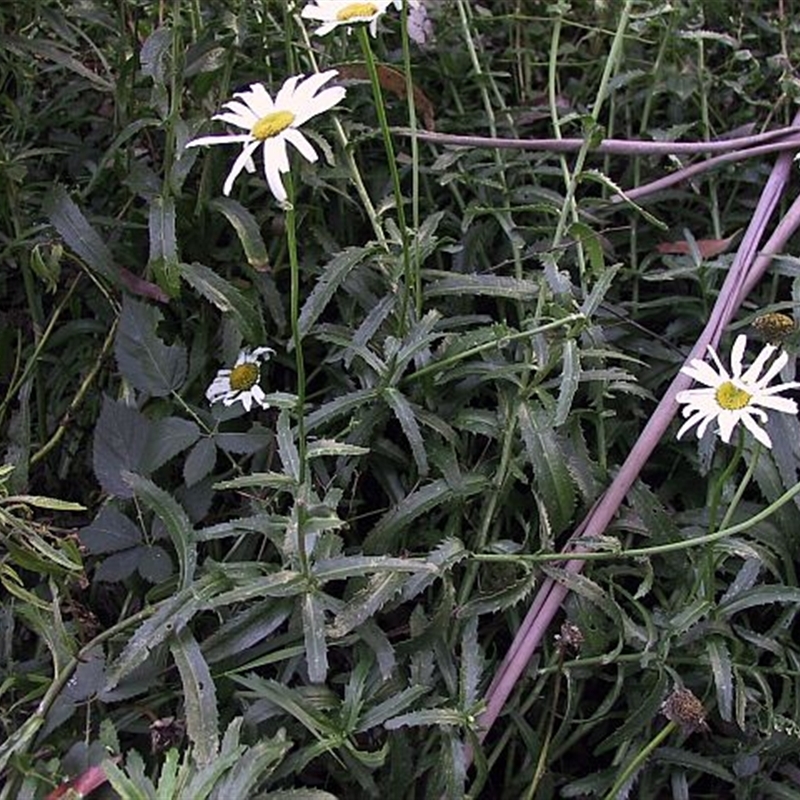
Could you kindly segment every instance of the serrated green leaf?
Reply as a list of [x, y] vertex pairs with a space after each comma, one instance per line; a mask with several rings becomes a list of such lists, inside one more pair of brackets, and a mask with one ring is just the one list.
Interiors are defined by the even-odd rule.
[[286, 411], [281, 411], [278, 418], [277, 427], [277, 439], [279, 456], [285, 472], [294, 482], [299, 484], [301, 480], [301, 468], [298, 448], [295, 442], [290, 420], [290, 414]]
[[403, 710], [414, 703], [430, 691], [429, 687], [414, 685], [405, 689], [366, 711], [361, 715], [354, 730], [355, 733], [365, 732], [371, 728], [383, 725], [387, 719], [398, 716]]
[[563, 344], [562, 359], [562, 371], [557, 404], [553, 422], [555, 428], [563, 425], [567, 420], [572, 410], [572, 404], [580, 382], [581, 372], [580, 352], [576, 341], [568, 338]]
[[366, 586], [354, 594], [338, 612], [329, 630], [331, 637], [336, 638], [341, 638], [373, 616], [390, 601], [398, 596], [407, 577], [401, 573], [391, 572], [371, 575]]
[[371, 448], [345, 444], [329, 439], [321, 439], [308, 443], [306, 454], [308, 459], [324, 456], [361, 456], [369, 454]]
[[166, 85], [166, 66], [165, 62], [170, 50], [173, 35], [170, 27], [158, 27], [146, 38], [142, 45], [140, 54], [141, 70], [143, 75], [149, 77], [157, 84]]
[[95, 474], [102, 488], [111, 495], [124, 498], [132, 498], [132, 491], [122, 478], [124, 471], [140, 471], [141, 461], [151, 424], [141, 413], [121, 402], [116, 402], [104, 396], [100, 414], [94, 430], [93, 449], [93, 466]]
[[388, 387], [381, 393], [386, 402], [392, 410], [400, 425], [402, 430], [408, 441], [419, 472], [420, 476], [427, 476], [429, 470], [426, 450], [422, 433], [416, 419], [412, 405], [398, 390], [392, 387]]
[[32, 495], [14, 495], [0, 499], [0, 505], [6, 505], [20, 503], [43, 509], [61, 511], [87, 511], [86, 507], [78, 503], [58, 499], [44, 496]]
[[366, 538], [363, 549], [367, 552], [384, 552], [396, 549], [397, 538], [417, 517], [442, 505], [460, 500], [485, 490], [489, 484], [487, 478], [481, 475], [471, 474], [464, 476], [461, 485], [450, 485], [445, 479], [437, 479], [410, 493], [381, 518]]
[[197, 441], [201, 434], [200, 429], [194, 421], [175, 417], [164, 417], [151, 422], [147, 432], [144, 451], [141, 458], [141, 471], [147, 473], [153, 472], [166, 463], [172, 458], [190, 447]]
[[296, 690], [274, 680], [261, 678], [255, 675], [240, 676], [232, 675], [232, 679], [252, 692], [257, 697], [266, 699], [289, 714], [304, 726], [315, 737], [321, 738], [334, 732], [331, 726], [327, 724], [325, 720], [320, 719], [312, 704]]
[[184, 463], [183, 472], [184, 481], [187, 486], [192, 486], [210, 474], [216, 464], [217, 450], [215, 439], [205, 437], [196, 442], [188, 454]]
[[[286, 737], [285, 731], [281, 730], [270, 739], [260, 739], [256, 744], [249, 746], [237, 760], [223, 780], [216, 785], [211, 800], [229, 800], [233, 798], [249, 798], [254, 796], [253, 791], [259, 782], [263, 781], [273, 771], [292, 748], [293, 744]], [[275, 800], [281, 792], [269, 791], [269, 800]], [[287, 794], [287, 799], [295, 791], [307, 792], [313, 790], [290, 790]], [[334, 796], [324, 792], [319, 793], [332, 800], [337, 800]]]
[[800, 604], [800, 588], [776, 585], [764, 585], [739, 594], [728, 603], [721, 603], [718, 610], [720, 614], [727, 618], [746, 609], [776, 603], [795, 606]]
[[210, 607], [212, 599], [228, 583], [222, 577], [203, 577], [186, 590], [181, 591], [158, 604], [153, 615], [143, 622], [126, 644], [122, 652], [109, 670], [106, 685], [106, 691], [115, 688], [122, 679], [148, 658], [151, 652], [175, 632], [184, 626], [200, 611]]
[[94, 229], [63, 187], [55, 186], [52, 191], [45, 199], [43, 209], [49, 220], [67, 245], [73, 251], [93, 270], [118, 286], [118, 280], [111, 251], [98, 233]]
[[245, 253], [248, 262], [256, 271], [263, 271], [269, 269], [269, 258], [267, 250], [258, 222], [249, 210], [232, 198], [220, 197], [209, 202], [209, 207], [223, 214], [235, 230]]
[[457, 709], [426, 709], [407, 713], [387, 720], [383, 726], [388, 730], [396, 730], [402, 727], [434, 726], [461, 726], [464, 722], [464, 715]]
[[203, 641], [203, 652], [208, 662], [213, 663], [236, 656], [239, 656], [266, 639], [287, 621], [295, 606], [291, 600], [277, 600], [269, 598], [249, 607], [224, 621], [216, 631]]
[[193, 753], [195, 759], [200, 766], [204, 766], [212, 762], [216, 757], [219, 749], [218, 728], [218, 716], [215, 685], [207, 663], [203, 657], [198, 643], [188, 628], [185, 627], [176, 632], [170, 643], [170, 650], [180, 673], [183, 690], [183, 700], [186, 718], [186, 727], [187, 733], [194, 746]]
[[157, 308], [126, 296], [124, 302], [115, 344], [115, 354], [121, 374], [136, 388], [153, 396], [166, 396], [182, 387], [187, 373], [187, 360], [186, 349], [181, 345], [165, 345], [157, 335], [156, 330], [164, 315]]
[[157, 196], [150, 201], [148, 219], [149, 241], [150, 248], [148, 266], [155, 276], [158, 284], [171, 297], [176, 297], [180, 290], [179, 257], [176, 233], [176, 224], [175, 201], [170, 197]]
[[458, 617], [463, 618], [468, 618], [485, 614], [495, 614], [517, 604], [529, 596], [536, 583], [535, 573], [529, 573], [522, 578], [514, 581], [509, 585], [498, 591], [489, 593], [475, 593], [471, 598], [458, 608]]
[[251, 488], [255, 487], [262, 488], [269, 488], [291, 490], [296, 484], [295, 480], [290, 476], [279, 473], [270, 472], [266, 473], [258, 472], [228, 480], [215, 483], [212, 488], [221, 490], [228, 489]]
[[127, 472], [122, 476], [139, 500], [152, 509], [163, 522], [177, 553], [180, 566], [180, 589], [186, 589], [191, 586], [197, 562], [197, 550], [193, 527], [185, 511], [171, 496], [148, 479], [135, 473]]
[[366, 389], [354, 391], [336, 398], [324, 404], [306, 417], [306, 432], [310, 433], [318, 426], [329, 423], [338, 417], [347, 414], [353, 414], [357, 409], [378, 397], [378, 389]]
[[419, 559], [407, 559], [385, 556], [356, 556], [340, 556], [329, 559], [322, 559], [314, 564], [313, 572], [316, 579], [320, 581], [342, 580], [351, 577], [361, 576], [371, 572], [439, 573], [437, 566], [425, 560]]
[[535, 300], [539, 293], [539, 284], [534, 281], [503, 276], [478, 274], [456, 275], [449, 274], [427, 285], [425, 289], [425, 299], [444, 296], [483, 296], [513, 299], [521, 302]]
[[461, 639], [459, 673], [459, 698], [462, 709], [466, 712], [474, 708], [479, 699], [478, 688], [483, 674], [484, 666], [483, 654], [478, 638], [478, 619], [476, 615], [465, 624]]
[[27, 58], [31, 56], [51, 62], [60, 66], [81, 77], [93, 85], [94, 89], [113, 95], [116, 91], [116, 87], [113, 81], [86, 65], [85, 60], [85, 53], [81, 52], [76, 55], [71, 51], [54, 42], [42, 37], [5, 35], [0, 35], [0, 48], [4, 50], [8, 49]]
[[306, 661], [309, 679], [311, 683], [324, 683], [327, 677], [328, 665], [324, 609], [321, 599], [312, 592], [305, 592], [302, 601], [302, 613], [303, 629], [306, 652]]
[[706, 651], [713, 673], [717, 700], [717, 707], [721, 717], [727, 722], [731, 722], [733, 714], [733, 669], [730, 654], [726, 644], [720, 636], [711, 636], [706, 639], [705, 643]]
[[534, 481], [538, 494], [546, 509], [553, 531], [557, 534], [564, 530], [571, 520], [575, 511], [575, 490], [558, 437], [546, 412], [523, 403], [518, 406], [517, 415], [520, 432], [530, 464], [534, 472]]
[[141, 542], [142, 536], [140, 529], [126, 516], [112, 506], [108, 505], [102, 508], [91, 524], [81, 529], [79, 535], [81, 543], [93, 554], [100, 554], [117, 552], [137, 546]]
[[373, 247], [359, 248], [351, 247], [344, 250], [338, 254], [324, 266], [322, 274], [316, 281], [313, 290], [306, 300], [301, 311], [298, 323], [301, 338], [307, 335], [332, 298], [339, 287], [353, 269], [374, 251]]
[[661, 230], [669, 230], [667, 225], [641, 206], [634, 202], [625, 192], [625, 191], [606, 175], [598, 170], [591, 169], [580, 172], [579, 181], [587, 180], [599, 183], [606, 188], [612, 190], [619, 198], [632, 207], [639, 213], [649, 222], [657, 228]]
[[243, 337], [253, 344], [263, 344], [266, 338], [260, 307], [249, 299], [238, 289], [204, 265], [195, 262], [191, 264], [181, 263], [179, 269], [181, 276], [191, 287], [223, 313], [230, 314]]

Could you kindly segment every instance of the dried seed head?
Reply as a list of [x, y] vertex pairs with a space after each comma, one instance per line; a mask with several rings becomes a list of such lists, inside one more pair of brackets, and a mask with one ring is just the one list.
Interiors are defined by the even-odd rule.
[[686, 735], [700, 730], [708, 730], [708, 726], [705, 720], [705, 710], [702, 703], [690, 690], [683, 688], [675, 688], [662, 704], [661, 709], [662, 714], [669, 720], [678, 724]]
[[769, 343], [777, 346], [787, 339], [794, 332], [796, 328], [794, 320], [789, 316], [785, 314], [776, 312], [771, 312], [754, 318], [752, 325], [764, 338]]
[[562, 624], [560, 631], [554, 638], [557, 648], [562, 656], [569, 652], [577, 654], [580, 650], [584, 640], [584, 636], [580, 628], [573, 623], [567, 621]]

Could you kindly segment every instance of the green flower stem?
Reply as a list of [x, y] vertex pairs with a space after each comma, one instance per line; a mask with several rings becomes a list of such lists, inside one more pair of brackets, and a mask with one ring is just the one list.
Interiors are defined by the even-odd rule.
[[[493, 554], [471, 554], [473, 559], [480, 561], [543, 563], [548, 562], [562, 562], [566, 559], [585, 561], [607, 561], [625, 558], [640, 558], [704, 546], [744, 532], [768, 519], [780, 508], [800, 493], [800, 482], [792, 487], [766, 508], [748, 519], [728, 528], [724, 528], [713, 533], [675, 542], [643, 548], [617, 549], [603, 552], [575, 552], [547, 553], [530, 555], [518, 554], [509, 555]], [[586, 546], [589, 541], [584, 541], [581, 545]]]
[[485, 342], [462, 351], [450, 357], [433, 362], [404, 377], [403, 384], [419, 379], [429, 374], [447, 370], [459, 362], [473, 357], [483, 352], [490, 351], [506, 345], [514, 341], [528, 338], [573, 324], [585, 322], [586, 318], [582, 313], [576, 313], [552, 322], [537, 326], [533, 328], [508, 334], [504, 333], [498, 334], [497, 340]]
[[617, 779], [609, 792], [605, 795], [603, 800], [615, 800], [622, 795], [623, 788], [632, 778], [655, 749], [679, 726], [671, 720], [663, 729], [656, 734], [653, 738], [636, 756], [625, 768]]
[[286, 214], [287, 243], [290, 266], [290, 320], [292, 340], [294, 348], [297, 380], [297, 443], [301, 475], [301, 483], [306, 483], [307, 470], [306, 457], [305, 413], [306, 383], [305, 367], [299, 323], [300, 307], [300, 271], [299, 267], [294, 186], [291, 173], [286, 173], [285, 180], [289, 203]]
[[392, 181], [402, 245], [405, 288], [402, 299], [400, 319], [402, 330], [406, 330], [409, 292], [413, 291], [417, 295], [415, 307], [419, 309], [422, 301], [421, 292], [411, 288], [420, 286], [419, 272], [417, 268], [417, 280], [412, 276], [406, 219], [399, 172], [385, 108], [375, 59], [372, 51], [366, 26], [357, 28], [365, 58], [368, 73], [371, 81], [378, 120], [382, 134]]
[[[403, 59], [406, 93], [408, 104], [411, 156], [412, 165], [411, 169], [412, 181], [411, 201], [412, 205], [412, 224], [413, 230], [418, 231], [420, 227], [420, 220], [419, 197], [420, 193], [419, 176], [419, 143], [416, 135], [417, 129], [417, 121], [411, 63], [410, 44], [408, 33], [408, 1], [402, 3], [401, 22]], [[414, 276], [415, 280], [414, 289], [416, 301], [416, 315], [418, 319], [422, 317], [423, 312], [421, 276], [418, 241], [415, 236], [415, 243]]]
[[[335, 131], [339, 139], [347, 166], [356, 189], [372, 226], [376, 239], [381, 247], [388, 251], [388, 244], [374, 205], [370, 197], [352, 152], [347, 134], [335, 113], [332, 118]], [[300, 32], [310, 62], [315, 72], [319, 72], [319, 66], [305, 26], [298, 20], [296, 27]]]
[[[761, 452], [761, 447], [760, 443], [756, 442], [753, 452], [753, 456], [750, 460], [745, 474], [728, 506], [726, 513], [721, 523], [720, 527], [725, 528], [730, 522], [743, 496], [753, 477]], [[739, 446], [736, 452], [735, 460], [738, 461], [744, 447], [744, 435], [742, 431]]]
[[[587, 157], [592, 147], [593, 131], [584, 142], [576, 157], [574, 168], [571, 173], [564, 160], [562, 162], [567, 188], [566, 195], [553, 239], [553, 248], [557, 248], [561, 243], [566, 233], [568, 217], [578, 218], [575, 202], [576, 189]], [[624, 37], [632, 7], [632, 0], [626, 0], [609, 54], [607, 58], [591, 114], [594, 124], [598, 122], [603, 104], [608, 94], [608, 86], [614, 71], [617, 67], [622, 52]], [[557, 50], [560, 31], [560, 16], [556, 21], [554, 27], [550, 59], [549, 91], [550, 107], [555, 135], [560, 139], [560, 126], [556, 104], [555, 85], [555, 70], [558, 63]]]

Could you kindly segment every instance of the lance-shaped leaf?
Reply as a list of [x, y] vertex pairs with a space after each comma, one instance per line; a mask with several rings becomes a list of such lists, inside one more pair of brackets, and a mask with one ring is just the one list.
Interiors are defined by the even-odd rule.
[[195, 262], [191, 264], [183, 263], [179, 265], [181, 277], [197, 292], [224, 313], [230, 314], [243, 337], [251, 343], [263, 343], [266, 339], [264, 325], [259, 306], [226, 280], [202, 264]]
[[269, 258], [264, 240], [258, 222], [249, 210], [232, 198], [222, 197], [213, 200], [209, 203], [209, 207], [223, 214], [235, 230], [245, 253], [248, 262], [256, 271], [266, 271], [269, 267]]
[[197, 560], [197, 550], [193, 527], [185, 511], [171, 496], [148, 479], [135, 473], [127, 472], [122, 476], [138, 498], [154, 511], [164, 524], [176, 550], [180, 566], [180, 588], [185, 589], [191, 587]]
[[340, 285], [347, 277], [352, 269], [372, 252], [372, 248], [348, 248], [337, 255], [325, 265], [322, 276], [316, 281], [315, 286], [303, 306], [298, 323], [301, 337], [306, 335], [332, 298]]
[[202, 654], [199, 645], [189, 629], [185, 627], [178, 631], [170, 642], [170, 649], [180, 674], [182, 684], [187, 733], [194, 746], [194, 756], [199, 765], [207, 765], [214, 760], [218, 752], [218, 715], [215, 686], [209, 667]]
[[176, 297], [180, 289], [178, 244], [176, 234], [176, 215], [174, 198], [158, 196], [153, 199], [150, 204], [148, 219], [149, 238], [150, 248], [148, 266], [155, 276], [160, 286], [172, 297]]
[[533, 469], [535, 485], [540, 499], [544, 505], [550, 522], [555, 533], [561, 532], [571, 520], [575, 509], [575, 490], [558, 437], [546, 412], [537, 408], [532, 409], [528, 404], [520, 404], [517, 415], [521, 434], [529, 461]]

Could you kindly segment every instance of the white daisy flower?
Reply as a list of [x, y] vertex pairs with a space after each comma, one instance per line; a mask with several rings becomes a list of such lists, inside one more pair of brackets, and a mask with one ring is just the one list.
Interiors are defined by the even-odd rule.
[[347, 26], [349, 32], [350, 25], [362, 23], [369, 23], [369, 29], [372, 36], [376, 36], [378, 19], [385, 13], [389, 6], [393, 5], [398, 9], [402, 9], [402, 0], [371, 0], [371, 2], [355, 2], [351, 0], [314, 0], [302, 9], [301, 18], [317, 20], [324, 23], [314, 31], [315, 35], [324, 36], [339, 26]]
[[772, 446], [770, 437], [761, 425], [769, 418], [764, 408], [794, 415], [799, 410], [795, 401], [779, 395], [785, 390], [800, 387], [800, 383], [794, 381], [770, 386], [770, 382], [778, 375], [788, 361], [788, 355], [782, 351], [764, 372], [765, 366], [777, 349], [774, 345], [766, 345], [749, 368], [744, 372], [742, 361], [747, 342], [746, 335], [738, 335], [731, 351], [731, 374], [724, 368], [713, 348], [709, 345], [708, 350], [716, 369], [701, 359], [692, 359], [689, 366], [684, 366], [680, 371], [708, 387], [681, 391], [676, 395], [677, 402], [687, 404], [681, 414], [688, 418], [678, 432], [677, 439], [697, 424], [697, 438], [702, 437], [710, 423], [716, 419], [718, 426], [718, 433], [723, 442], [728, 443], [737, 424], [741, 421], [758, 441], [768, 448]]
[[264, 172], [270, 189], [278, 202], [285, 202], [288, 197], [280, 175], [290, 170], [286, 143], [291, 143], [307, 161], [314, 163], [319, 157], [310, 142], [298, 129], [311, 118], [328, 110], [340, 102], [346, 96], [344, 87], [329, 87], [321, 91], [322, 86], [339, 73], [335, 69], [305, 77], [301, 75], [286, 79], [274, 100], [263, 85], [255, 82], [246, 90], [234, 94], [234, 99], [223, 105], [224, 111], [213, 116], [246, 132], [203, 136], [188, 142], [187, 147], [234, 143], [240, 143], [244, 146], [233, 164], [223, 187], [223, 195], [229, 195], [235, 180], [244, 168], [249, 174], [255, 171], [252, 155], [263, 144]]
[[265, 394], [259, 384], [261, 374], [260, 363], [267, 360], [275, 351], [268, 347], [258, 347], [252, 351], [248, 348], [241, 350], [233, 368], [219, 370], [215, 378], [206, 391], [206, 398], [212, 404], [221, 401], [226, 406], [230, 406], [237, 402], [241, 402], [246, 411], [250, 411], [254, 402], [265, 409], [269, 408]]

